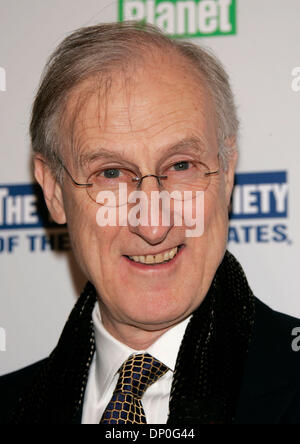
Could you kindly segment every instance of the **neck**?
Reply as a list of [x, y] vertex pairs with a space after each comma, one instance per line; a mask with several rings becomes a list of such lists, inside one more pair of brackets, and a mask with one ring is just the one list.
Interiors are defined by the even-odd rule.
[[181, 319], [177, 322], [161, 325], [163, 326], [150, 326], [136, 325], [128, 323], [123, 322], [119, 322], [111, 318], [104, 308], [99, 303], [100, 307], [101, 318], [103, 325], [108, 332], [116, 339], [122, 343], [133, 349], [137, 351], [145, 350], [151, 346], [157, 340], [167, 331], [181, 321]]

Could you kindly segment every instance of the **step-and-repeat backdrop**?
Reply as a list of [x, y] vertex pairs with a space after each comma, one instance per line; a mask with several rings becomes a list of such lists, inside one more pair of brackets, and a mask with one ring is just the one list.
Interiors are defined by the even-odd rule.
[[300, 231], [299, 193], [300, 189], [300, 158], [299, 151], [300, 127], [300, 0], [118, 0], [0, 0], [0, 259], [1, 281], [0, 306], [0, 374], [19, 368], [47, 356], [56, 343], [68, 315], [85, 281], [77, 268], [71, 253], [66, 229], [54, 226], [41, 205], [41, 195], [32, 178], [28, 129], [30, 109], [45, 62], [58, 43], [71, 31], [82, 26], [128, 19], [146, 20], [157, 25], [175, 38], [184, 38], [212, 49], [220, 58], [230, 74], [241, 120], [240, 153], [233, 204], [233, 211], [228, 239], [228, 247], [242, 263], [255, 294], [273, 308], [300, 318], [300, 279], [299, 275]]

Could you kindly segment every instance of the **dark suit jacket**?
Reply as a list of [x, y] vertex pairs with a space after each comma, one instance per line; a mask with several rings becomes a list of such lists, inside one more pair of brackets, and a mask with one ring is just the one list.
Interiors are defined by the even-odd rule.
[[[236, 410], [235, 423], [240, 424], [300, 424], [300, 352], [292, 351], [292, 330], [296, 327], [300, 327], [300, 320], [274, 311], [256, 299], [256, 313], [254, 331], [247, 359]], [[12, 409], [23, 392], [30, 387], [36, 374], [46, 361], [43, 360], [26, 368], [0, 378], [0, 423], [8, 423], [8, 413]], [[64, 405], [50, 405], [48, 409], [64, 409]], [[197, 424], [197, 415], [195, 411], [194, 418], [189, 417], [189, 423]], [[76, 422], [81, 423], [81, 410]], [[174, 417], [172, 423], [177, 422]]]

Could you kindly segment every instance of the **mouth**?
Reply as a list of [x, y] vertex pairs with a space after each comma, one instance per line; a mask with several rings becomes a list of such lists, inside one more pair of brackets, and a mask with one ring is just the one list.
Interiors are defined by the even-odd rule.
[[133, 263], [146, 265], [150, 267], [154, 266], [168, 263], [174, 260], [184, 246], [185, 245], [181, 244], [180, 245], [160, 253], [153, 255], [146, 255], [124, 256], [129, 259]]

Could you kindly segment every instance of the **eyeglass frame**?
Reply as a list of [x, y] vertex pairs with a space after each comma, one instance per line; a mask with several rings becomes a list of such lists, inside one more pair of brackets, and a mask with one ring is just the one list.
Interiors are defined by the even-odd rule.
[[[86, 189], [91, 187], [95, 184], [93, 183], [84, 183], [84, 184], [76, 182], [75, 180], [67, 168], [62, 161], [59, 156], [56, 156], [56, 158], [71, 180], [74, 186], [76, 186], [80, 188], [84, 188]], [[134, 182], [138, 182], [137, 187], [137, 189], [140, 189], [143, 180], [148, 177], [155, 177], [157, 180], [159, 187], [163, 186], [161, 182], [159, 181], [162, 179], [166, 179], [169, 177], [166, 175], [162, 175], [148, 174], [141, 177], [133, 177], [132, 180]], [[218, 175], [221, 170], [220, 166], [217, 170], [211, 172], [211, 171], [204, 173], [205, 176], [209, 176]], [[96, 203], [100, 204], [97, 202], [87, 193], [91, 200]], [[219, 152], [218, 154], [218, 162], [220, 157]]]

